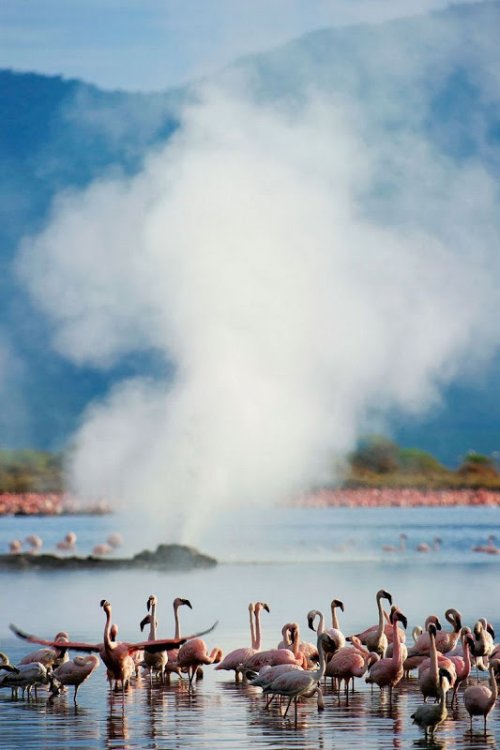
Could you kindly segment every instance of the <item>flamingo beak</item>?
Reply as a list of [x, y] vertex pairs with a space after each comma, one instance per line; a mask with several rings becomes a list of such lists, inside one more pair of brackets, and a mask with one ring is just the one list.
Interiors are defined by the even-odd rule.
[[150, 614], [146, 615], [140, 623], [140, 628], [141, 632], [142, 632], [146, 624], [148, 624], [150, 621]]
[[268, 604], [266, 603], [262, 603], [262, 608], [268, 612], [269, 613], [270, 613], [270, 609]]
[[188, 606], [191, 610], [192, 608], [191, 602], [187, 599], [182, 599], [181, 601], [183, 605]]
[[311, 630], [315, 631], [314, 624], [314, 617], [308, 616], [308, 626]]

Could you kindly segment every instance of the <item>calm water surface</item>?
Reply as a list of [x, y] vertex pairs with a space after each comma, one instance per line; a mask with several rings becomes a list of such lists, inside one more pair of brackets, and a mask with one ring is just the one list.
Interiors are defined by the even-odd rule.
[[[252, 600], [267, 600], [272, 612], [263, 614], [263, 647], [277, 646], [283, 622], [299, 621], [304, 639], [311, 639], [312, 632], [307, 633], [306, 612], [313, 607], [329, 613], [329, 601], [334, 597], [344, 600], [343, 631], [351, 633], [376, 622], [375, 591], [386, 587], [409, 619], [409, 631], [432, 611], [442, 616], [449, 606], [460, 609], [467, 625], [484, 615], [500, 630], [499, 579], [500, 557], [476, 555], [470, 548], [495, 532], [500, 540], [500, 513], [495, 509], [472, 509], [369, 510], [281, 509], [264, 515], [253, 513], [226, 514], [198, 540], [198, 547], [222, 561], [214, 569], [180, 573], [141, 572], [1, 573], [0, 646], [15, 662], [31, 648], [10, 635], [9, 622], [49, 638], [63, 628], [77, 640], [102, 641], [104, 617], [98, 601], [109, 598], [122, 640], [141, 640], [139, 625], [149, 593], [157, 593], [160, 636], [173, 635], [172, 599], [177, 595], [191, 599], [193, 610], [181, 609], [183, 631], [190, 634], [219, 620], [218, 628], [205, 638], [209, 648], [219, 645], [226, 651], [249, 643], [247, 605]], [[0, 691], [0, 748], [235, 748], [239, 750], [306, 748], [405, 748], [426, 746], [421, 732], [411, 722], [410, 715], [422, 700], [413, 680], [400, 685], [391, 708], [385, 698], [359, 680], [348, 707], [327, 688], [325, 712], [318, 714], [314, 700], [300, 705], [297, 726], [274, 709], [265, 712], [260, 689], [235, 685], [229, 674], [208, 668], [192, 695], [182, 683], [152, 688], [144, 677], [126, 695], [123, 713], [120, 698], [109, 696], [103, 665], [80, 690], [78, 708], [73, 705], [72, 690], [49, 704], [43, 691], [34, 701], [11, 700], [10, 691]], [[126, 519], [115, 516], [93, 517], [35, 519], [22, 517], [0, 519], [0, 549], [6, 549], [9, 540], [35, 532], [41, 535], [48, 550], [70, 529], [77, 533], [82, 555], [114, 529], [125, 536], [124, 555], [139, 551]], [[471, 737], [462, 702], [436, 734], [435, 747], [456, 748], [500, 748], [500, 717], [493, 711], [485, 737], [479, 721]], [[397, 544], [401, 530], [409, 536], [407, 553], [382, 554], [381, 544]], [[444, 540], [439, 553], [417, 554], [414, 547], [421, 541], [431, 542], [435, 535]], [[162, 541], [160, 529], [150, 548]]]

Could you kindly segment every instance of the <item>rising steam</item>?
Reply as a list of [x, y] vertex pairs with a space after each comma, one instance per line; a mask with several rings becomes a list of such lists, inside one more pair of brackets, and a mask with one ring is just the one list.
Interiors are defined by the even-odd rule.
[[[426, 192], [405, 186], [394, 205], [394, 223], [363, 210], [363, 197], [376, 191], [381, 150], [360, 138], [349, 107], [312, 96], [302, 108], [257, 104], [239, 93], [210, 89], [184, 111], [180, 130], [162, 149], [151, 155], [142, 172], [133, 178], [101, 180], [82, 193], [61, 196], [45, 231], [22, 247], [20, 270], [38, 304], [54, 322], [54, 347], [75, 363], [107, 368], [129, 352], [157, 350], [175, 367], [171, 380], [137, 379], [121, 383], [103, 402], [91, 405], [76, 436], [70, 479], [80, 496], [104, 496], [154, 523], [160, 540], [196, 541], [205, 515], [226, 506], [276, 502], [332, 476], [333, 459], [350, 449], [359, 433], [394, 410], [418, 412], [437, 400], [440, 386], [456, 374], [467, 358], [485, 355], [496, 347], [498, 298], [492, 284], [495, 249], [489, 245], [496, 222], [490, 180], [479, 168], [463, 168], [444, 161], [422, 139], [393, 145], [393, 164], [398, 147], [408, 169], [426, 174]], [[411, 197], [426, 216], [425, 202], [432, 206], [428, 226], [397, 223]], [[471, 244], [471, 198], [482, 207], [482, 223]]]

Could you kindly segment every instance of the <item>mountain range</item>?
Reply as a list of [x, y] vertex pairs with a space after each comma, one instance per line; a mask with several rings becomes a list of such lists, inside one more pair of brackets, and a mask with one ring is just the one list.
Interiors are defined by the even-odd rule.
[[[4, 70], [0, 72], [0, 289], [1, 301], [0, 340], [0, 446], [60, 449], [67, 443], [87, 404], [106, 393], [112, 384], [130, 375], [165, 375], [168, 367], [155, 351], [128, 355], [110, 369], [99, 369], [72, 364], [51, 349], [51, 323], [40, 314], [20, 280], [16, 268], [16, 253], [24, 238], [35, 234], [46, 225], [56, 196], [82, 188], [102, 176], [137, 174], [149, 152], [170, 138], [178, 127], [180, 109], [193, 95], [193, 87], [152, 94], [104, 91], [81, 81]], [[374, 25], [318, 30], [277, 49], [239, 61], [219, 74], [221, 82], [245, 70], [254, 97], [265, 101], [305, 97], [311, 88], [347, 99], [362, 112], [367, 142], [381, 134], [397, 138], [404, 133], [419, 131], [454, 162], [477, 161], [498, 185], [500, 173], [500, 98], [497, 32], [500, 27], [500, 3], [489, 2], [467, 5], [455, 5], [442, 12]], [[392, 416], [393, 437], [403, 445], [427, 449], [448, 465], [456, 465], [469, 449], [491, 455], [500, 449], [500, 357], [493, 356], [478, 370], [456, 379], [442, 391], [442, 401], [423, 416]], [[367, 210], [382, 215], [391, 208], [391, 195], [396, 189], [389, 176], [382, 190], [366, 199]]]

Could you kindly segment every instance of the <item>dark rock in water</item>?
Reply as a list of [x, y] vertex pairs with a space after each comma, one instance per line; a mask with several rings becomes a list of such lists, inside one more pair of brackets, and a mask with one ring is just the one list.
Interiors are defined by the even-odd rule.
[[61, 556], [50, 554], [33, 554], [25, 553], [0, 555], [0, 569], [4, 568], [21, 570], [26, 569], [65, 570], [78, 569], [132, 569], [185, 570], [215, 566], [218, 562], [213, 558], [199, 552], [194, 548], [176, 544], [160, 544], [154, 552], [145, 550], [130, 558], [104, 558], [92, 556], [85, 557], [73, 556]]

